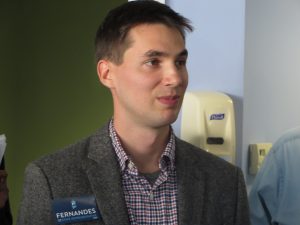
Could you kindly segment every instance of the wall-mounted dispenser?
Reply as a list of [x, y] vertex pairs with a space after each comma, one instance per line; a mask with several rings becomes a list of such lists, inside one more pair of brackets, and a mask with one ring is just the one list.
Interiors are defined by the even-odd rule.
[[182, 110], [181, 133], [181, 138], [186, 141], [226, 160], [234, 164], [235, 164], [236, 141], [235, 126], [235, 119], [233, 103], [232, 99], [228, 95], [218, 92], [199, 91], [197, 92], [186, 92], [183, 103]]

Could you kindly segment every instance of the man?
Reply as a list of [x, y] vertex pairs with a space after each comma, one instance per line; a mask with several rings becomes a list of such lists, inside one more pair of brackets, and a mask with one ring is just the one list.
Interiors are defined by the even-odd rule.
[[27, 167], [24, 188], [24, 195], [17, 224], [49, 224], [79, 221], [77, 208], [82, 199], [94, 200], [95, 204], [90, 203], [90, 208], [86, 207], [86, 212], [100, 212], [91, 221], [85, 220], [83, 224], [106, 224], [117, 225], [140, 224], [152, 224], [213, 225], [218, 224], [249, 225], [247, 200], [242, 171], [228, 163], [175, 137], [170, 126], [177, 118], [188, 81], [186, 65], [188, 53], [185, 47], [185, 30], [193, 30], [187, 19], [178, 14], [165, 5], [152, 1], [133, 1], [122, 5], [109, 13], [98, 30], [96, 37], [96, 50], [97, 70], [100, 81], [112, 92], [114, 108], [113, 118], [97, 133], [70, 147], [34, 162]]
[[300, 223], [300, 196], [299, 192], [300, 186], [300, 180], [299, 176], [300, 166], [299, 162], [300, 160], [300, 127], [285, 132], [276, 142], [266, 157], [262, 167], [257, 174], [249, 195], [250, 211], [251, 221], [253, 225], [267, 225], [271, 224], [282, 225], [294, 225]]
[[0, 163], [0, 219], [1, 225], [11, 225], [12, 223], [12, 218], [11, 214], [10, 209], [8, 198], [7, 176], [7, 172], [4, 169], [4, 158]]

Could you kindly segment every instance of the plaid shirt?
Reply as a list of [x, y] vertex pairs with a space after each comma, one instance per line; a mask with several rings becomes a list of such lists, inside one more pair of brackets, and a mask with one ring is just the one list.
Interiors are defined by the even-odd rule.
[[110, 134], [120, 167], [122, 175], [122, 181], [124, 194], [129, 216], [130, 223], [133, 225], [142, 225], [146, 224], [157, 225], [174, 225], [178, 224], [177, 219], [177, 189], [175, 165], [175, 137], [173, 133], [171, 133], [169, 141], [161, 157], [159, 167], [161, 171], [155, 183], [151, 186], [144, 176], [140, 175], [135, 165], [125, 152], [114, 128], [113, 120], [111, 120], [109, 128]]

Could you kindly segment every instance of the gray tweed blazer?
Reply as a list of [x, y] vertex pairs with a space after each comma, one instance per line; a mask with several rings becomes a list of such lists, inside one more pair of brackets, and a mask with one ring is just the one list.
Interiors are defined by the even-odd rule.
[[[96, 221], [77, 223], [75, 224], [129, 225], [128, 214], [122, 188], [121, 176], [116, 156], [114, 152], [108, 132], [107, 124], [93, 135], [75, 144], [53, 154], [44, 157], [29, 164], [26, 169], [23, 191], [23, 195], [17, 220], [17, 225], [48, 225], [55, 224], [52, 213], [52, 199], [91, 195], [94, 195], [102, 218]], [[176, 168], [178, 183], [178, 219], [179, 225], [249, 225], [248, 207], [247, 196], [243, 176], [241, 170], [225, 161], [179, 139], [176, 139]]]

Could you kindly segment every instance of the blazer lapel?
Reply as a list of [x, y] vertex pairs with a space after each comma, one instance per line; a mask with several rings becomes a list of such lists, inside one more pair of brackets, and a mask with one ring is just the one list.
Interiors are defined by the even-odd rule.
[[105, 224], [110, 225], [129, 225], [128, 214], [124, 197], [122, 187], [121, 175], [119, 170], [119, 166], [113, 149], [108, 134], [108, 130], [107, 126], [99, 132], [94, 136], [91, 139], [88, 155], [88, 159], [84, 160], [82, 166], [86, 172], [88, 178], [91, 185], [92, 190], [95, 195], [98, 207], [101, 215]]
[[194, 164], [194, 158], [190, 157], [188, 153], [181, 144], [181, 141], [177, 139], [176, 146], [176, 169], [178, 184], [178, 221], [179, 225], [192, 225], [201, 224], [201, 220], [202, 216], [205, 186], [205, 174], [198, 169]]

